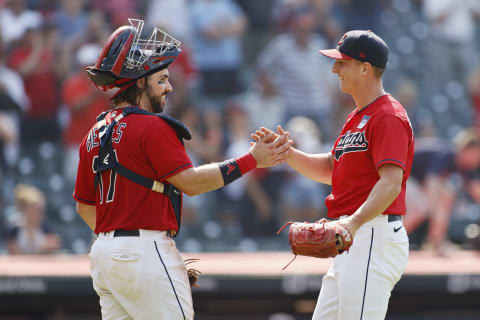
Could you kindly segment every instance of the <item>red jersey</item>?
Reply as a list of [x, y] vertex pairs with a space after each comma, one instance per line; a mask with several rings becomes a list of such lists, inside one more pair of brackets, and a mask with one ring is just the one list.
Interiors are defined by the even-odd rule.
[[387, 163], [399, 166], [404, 170], [401, 192], [389, 207], [385, 210], [384, 214], [399, 214], [404, 215], [406, 211], [405, 199], [406, 181], [410, 173], [414, 154], [414, 140], [413, 131], [407, 114], [402, 105], [388, 93], [378, 98], [360, 111], [354, 110], [347, 118], [340, 135], [335, 142], [331, 152], [333, 156], [334, 164], [332, 176], [332, 191], [325, 201], [328, 211], [328, 217], [335, 218], [344, 215], [351, 215], [365, 202], [375, 184], [379, 179], [378, 171], [379, 167]]
[[[27, 113], [29, 117], [38, 118], [55, 116], [59, 103], [58, 99], [56, 77], [54, 71], [55, 60], [53, 53], [49, 50], [44, 50], [41, 54], [41, 62], [36, 65], [33, 72], [28, 75], [23, 77], [26, 93], [30, 100], [30, 107]], [[13, 69], [18, 70], [30, 57], [32, 49], [27, 47], [19, 47], [13, 51], [10, 57], [9, 66]]]
[[[75, 188], [73, 196], [76, 201], [84, 204], [96, 206], [96, 224], [95, 233], [112, 231], [118, 229], [132, 230], [137, 229], [160, 230], [178, 230], [175, 214], [170, 202], [166, 195], [148, 189], [118, 174], [112, 174], [112, 170], [108, 170], [102, 173], [100, 182], [95, 189], [93, 162], [98, 155], [100, 139], [98, 130], [95, 124], [81, 143], [79, 150], [80, 157]], [[112, 143], [119, 163], [140, 175], [163, 182], [168, 178], [182, 171], [192, 167], [192, 163], [174, 129], [164, 120], [156, 116], [136, 114], [132, 114], [120, 120], [113, 130]], [[109, 123], [110, 119], [120, 114], [123, 109], [116, 109], [108, 114], [105, 119]]]

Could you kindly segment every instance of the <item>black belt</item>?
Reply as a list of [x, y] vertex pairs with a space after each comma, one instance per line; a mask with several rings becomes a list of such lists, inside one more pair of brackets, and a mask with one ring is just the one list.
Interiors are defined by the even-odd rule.
[[116, 237], [131, 237], [140, 236], [140, 232], [138, 229], [134, 230], [129, 230], [117, 229], [119, 230], [115, 230], [113, 236]]
[[[113, 236], [114, 237], [136, 237], [140, 236], [140, 232], [138, 229], [132, 230], [131, 230], [118, 229], [114, 231]], [[166, 231], [167, 236], [169, 237], [173, 237], [175, 231], [171, 230], [172, 231]]]
[[401, 221], [402, 221], [402, 215], [394, 214], [390, 214], [392, 215], [388, 215], [388, 222]]

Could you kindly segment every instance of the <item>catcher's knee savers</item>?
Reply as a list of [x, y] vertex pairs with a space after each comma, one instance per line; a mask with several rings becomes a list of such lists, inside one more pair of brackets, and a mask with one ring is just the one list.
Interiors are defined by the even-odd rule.
[[322, 220], [313, 223], [305, 222], [289, 222], [282, 227], [277, 233], [278, 235], [286, 226], [290, 225], [289, 234], [289, 241], [292, 251], [296, 255], [301, 255], [322, 258], [326, 258], [333, 257], [346, 251], [348, 251], [353, 242], [353, 238], [350, 231], [336, 221], [330, 221], [326, 219], [321, 219]]

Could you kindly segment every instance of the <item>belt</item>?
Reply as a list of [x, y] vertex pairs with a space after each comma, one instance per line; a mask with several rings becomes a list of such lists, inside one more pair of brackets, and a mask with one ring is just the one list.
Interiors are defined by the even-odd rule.
[[401, 221], [402, 221], [402, 215], [394, 214], [390, 214], [392, 215], [388, 215], [388, 222]]
[[117, 229], [119, 230], [115, 230], [113, 236], [116, 237], [136, 237], [140, 236], [140, 232], [138, 229], [134, 230], [129, 230]]
[[[134, 230], [130, 230], [118, 229], [114, 231], [113, 232], [113, 237], [136, 237], [140, 236], [140, 230], [136, 229]], [[165, 232], [168, 237], [172, 237], [175, 235], [175, 231], [173, 230], [170, 230]]]

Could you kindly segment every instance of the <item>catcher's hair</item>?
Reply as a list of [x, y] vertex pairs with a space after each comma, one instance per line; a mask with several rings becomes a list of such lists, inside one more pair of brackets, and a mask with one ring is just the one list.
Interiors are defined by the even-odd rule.
[[[143, 89], [138, 87], [136, 82], [135, 80], [134, 84], [123, 92], [119, 94], [119, 95], [112, 99], [113, 105], [117, 105], [122, 102], [126, 102], [133, 106], [137, 106], [139, 102], [138, 100], [142, 93], [146, 88]], [[149, 75], [148, 75], [144, 77], [146, 82], [148, 79]]]
[[135, 82], [132, 86], [112, 99], [113, 105], [117, 105], [122, 102], [128, 102], [130, 105], [135, 106], [138, 104], [138, 99], [141, 94], [141, 89], [139, 89]]
[[19, 184], [14, 188], [14, 193], [15, 201], [17, 206], [20, 210], [26, 206], [30, 204], [38, 204], [42, 205], [45, 204], [46, 200], [45, 196], [41, 190], [34, 186], [30, 185], [23, 184]]

